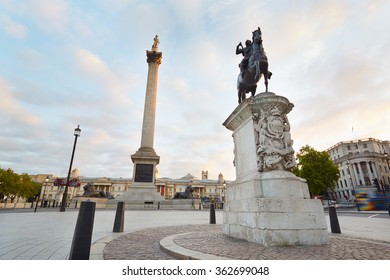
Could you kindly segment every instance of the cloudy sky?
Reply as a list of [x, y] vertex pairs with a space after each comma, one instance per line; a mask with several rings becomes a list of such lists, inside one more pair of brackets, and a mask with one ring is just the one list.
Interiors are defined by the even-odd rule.
[[[181, 0], [161, 1], [125, 0], [67, 1], [63, 0], [0, 0], [0, 167], [31, 174], [50, 173], [66, 177], [74, 140], [73, 131], [79, 124], [82, 131], [78, 140], [73, 167], [77, 167], [82, 176], [132, 177], [133, 166], [130, 157], [140, 146], [143, 111], [147, 76], [146, 49], [151, 49], [155, 34], [159, 35], [163, 59], [159, 69], [159, 77], [154, 147], [160, 158], [159, 177], [178, 178], [190, 173], [200, 178], [201, 170], [209, 170], [209, 178], [216, 179], [221, 172], [226, 179], [235, 180], [232, 133], [221, 125], [237, 105], [236, 83], [241, 57], [234, 54], [237, 44], [251, 38], [251, 32], [260, 26], [263, 34], [263, 43], [273, 75], [268, 90], [288, 98], [295, 106], [289, 117], [295, 151], [307, 144], [319, 150], [323, 150], [341, 141], [371, 137], [390, 141], [390, 1], [345, 1], [339, 0], [309, 1]], [[259, 81], [258, 92], [264, 91], [263, 81]]]

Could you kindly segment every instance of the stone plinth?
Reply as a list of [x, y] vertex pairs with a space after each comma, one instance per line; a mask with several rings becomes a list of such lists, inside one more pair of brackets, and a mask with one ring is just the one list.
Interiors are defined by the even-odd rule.
[[143, 183], [133, 183], [128, 189], [127, 191], [122, 193], [117, 199], [118, 201], [122, 201], [126, 203], [130, 203], [133, 201], [142, 201], [142, 203], [146, 201], [155, 202], [161, 201], [165, 200], [161, 193], [157, 191], [157, 187], [153, 184]]
[[[97, 209], [105, 208], [110, 209], [116, 209], [119, 200], [125, 202], [125, 209], [160, 209], [185, 210], [189, 210], [200, 209], [201, 201], [200, 199], [174, 199], [162, 200], [158, 197], [156, 198], [152, 189], [148, 190], [143, 189], [133, 192], [130, 191], [129, 194], [132, 195], [131, 199], [126, 199], [126, 197], [121, 196], [117, 199], [98, 198], [90, 197], [76, 197], [73, 203], [69, 208], [74, 208], [77, 200], [78, 207], [80, 207], [80, 202], [89, 200], [95, 202]], [[160, 195], [159, 193], [156, 194]]]
[[236, 174], [237, 178], [233, 185], [227, 188], [223, 230], [226, 235], [266, 245], [319, 245], [328, 243], [328, 233], [322, 203], [318, 200], [310, 199], [307, 183], [289, 171], [295, 164], [287, 115], [293, 107], [287, 98], [270, 93], [262, 93], [243, 102], [238, 106], [224, 123], [227, 128], [233, 131]]

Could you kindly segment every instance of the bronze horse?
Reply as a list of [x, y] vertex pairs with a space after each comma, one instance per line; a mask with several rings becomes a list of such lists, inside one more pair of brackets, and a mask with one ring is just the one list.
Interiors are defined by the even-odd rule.
[[[266, 92], [268, 92], [268, 81], [272, 74], [268, 69], [268, 60], [263, 48], [262, 41], [262, 34], [260, 28], [252, 32], [253, 36], [252, 37], [251, 52], [248, 54], [249, 58], [243, 58], [244, 67], [240, 63], [240, 67], [243, 72], [239, 74], [237, 79], [238, 101], [239, 105], [246, 97], [246, 93], [250, 92], [253, 97], [256, 91], [257, 86], [257, 82], [260, 80], [261, 76], [264, 76], [264, 83], [266, 88]], [[237, 47], [236, 54], [240, 53], [239, 49], [240, 43]]]

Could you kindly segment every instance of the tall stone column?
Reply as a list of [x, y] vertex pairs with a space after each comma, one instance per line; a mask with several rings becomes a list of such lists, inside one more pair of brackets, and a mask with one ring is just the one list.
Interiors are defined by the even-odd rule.
[[165, 199], [157, 190], [155, 183], [156, 166], [159, 162], [160, 158], [156, 153], [153, 146], [154, 142], [155, 121], [156, 111], [156, 104], [158, 80], [158, 70], [162, 60], [162, 52], [157, 51], [159, 42], [158, 37], [156, 34], [151, 52], [150, 49], [146, 51], [148, 67], [148, 73], [145, 99], [143, 120], [141, 141], [141, 145], [135, 154], [131, 155], [132, 162], [134, 163], [133, 176], [133, 182], [130, 188], [118, 198], [120, 200], [135, 203], [143, 204], [146, 201], [160, 201]]
[[158, 47], [153, 44], [152, 51], [146, 50], [147, 58], [147, 62], [149, 66], [148, 71], [147, 85], [146, 90], [144, 111], [141, 144], [140, 150], [154, 151], [153, 147], [154, 139], [155, 120], [156, 104], [157, 90], [158, 78], [158, 68], [161, 63], [162, 59], [162, 53], [158, 51]]
[[150, 183], [154, 185], [155, 177], [155, 168], [158, 163], [160, 158], [156, 153], [153, 147], [154, 139], [156, 105], [158, 77], [158, 69], [162, 59], [162, 53], [158, 51], [158, 43], [159, 43], [157, 35], [154, 39], [154, 43], [152, 47], [152, 51], [146, 50], [148, 69], [148, 74], [145, 98], [144, 112], [143, 121], [141, 141], [141, 146], [136, 153], [131, 156], [131, 158], [134, 164], [133, 183]]

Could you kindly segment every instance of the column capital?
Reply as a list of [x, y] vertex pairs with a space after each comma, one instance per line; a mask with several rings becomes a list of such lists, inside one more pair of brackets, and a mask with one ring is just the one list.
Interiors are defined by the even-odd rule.
[[147, 63], [157, 63], [158, 65], [161, 64], [162, 60], [162, 52], [151, 51], [147, 50], [146, 52], [147, 58]]

